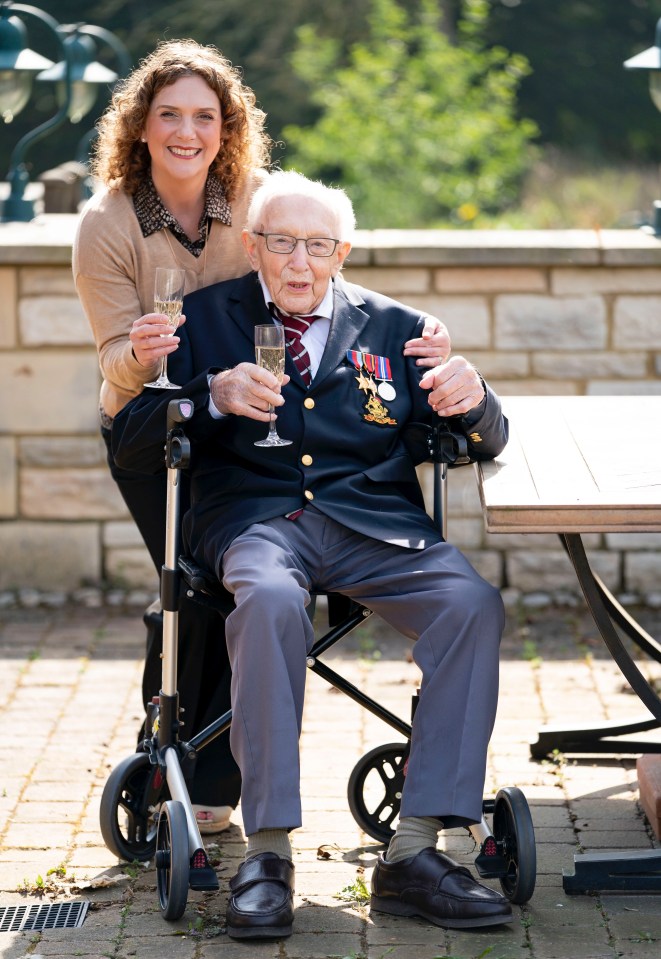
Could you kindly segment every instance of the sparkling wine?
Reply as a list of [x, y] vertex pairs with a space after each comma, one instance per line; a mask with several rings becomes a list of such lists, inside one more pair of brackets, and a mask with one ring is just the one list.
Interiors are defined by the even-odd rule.
[[285, 349], [276, 347], [264, 347], [256, 346], [256, 364], [262, 368], [266, 369], [280, 379], [281, 379], [284, 373], [285, 363]]
[[156, 299], [154, 303], [154, 312], [162, 314], [167, 317], [167, 323], [172, 329], [173, 334], [177, 328], [182, 311], [183, 304], [183, 300], [164, 300]]

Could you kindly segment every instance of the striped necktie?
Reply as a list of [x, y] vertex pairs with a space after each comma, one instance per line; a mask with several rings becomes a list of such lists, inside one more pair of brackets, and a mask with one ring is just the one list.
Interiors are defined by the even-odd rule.
[[287, 348], [306, 386], [310, 386], [311, 380], [310, 357], [301, 340], [302, 335], [308, 330], [313, 322], [320, 317], [316, 314], [304, 315], [291, 315], [283, 312], [272, 302], [269, 306], [271, 314], [281, 322], [285, 331], [285, 340]]

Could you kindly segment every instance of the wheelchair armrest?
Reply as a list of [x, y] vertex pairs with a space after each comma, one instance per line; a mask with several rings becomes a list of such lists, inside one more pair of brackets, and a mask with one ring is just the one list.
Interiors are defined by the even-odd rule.
[[469, 464], [471, 460], [468, 451], [468, 443], [466, 437], [462, 434], [453, 432], [448, 428], [446, 423], [440, 421], [430, 429], [428, 440], [429, 457], [434, 462], [445, 463], [449, 466], [457, 466]]
[[445, 420], [440, 420], [432, 426], [422, 423], [413, 423], [408, 426], [404, 437], [404, 441], [410, 453], [417, 464], [427, 461], [437, 463], [446, 464], [451, 467], [463, 465], [472, 462], [469, 454], [467, 438], [462, 434], [452, 431]]
[[216, 596], [223, 599], [227, 594], [224, 588], [210, 571], [201, 567], [189, 556], [180, 556], [178, 560], [178, 566], [184, 580], [188, 586], [197, 592], [201, 592], [211, 596]]

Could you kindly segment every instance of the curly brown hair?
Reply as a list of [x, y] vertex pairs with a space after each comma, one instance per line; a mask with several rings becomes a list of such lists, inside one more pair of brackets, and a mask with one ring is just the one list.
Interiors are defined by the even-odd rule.
[[150, 171], [150, 158], [147, 146], [140, 140], [153, 98], [161, 90], [185, 76], [197, 75], [203, 79], [219, 98], [222, 116], [221, 147], [209, 170], [219, 178], [229, 201], [233, 198], [237, 182], [247, 171], [267, 167], [272, 143], [264, 128], [266, 116], [256, 105], [254, 93], [243, 81], [239, 72], [214, 46], [202, 45], [190, 39], [161, 42], [116, 88], [109, 106], [98, 123], [98, 135], [92, 163], [92, 174], [111, 189], [122, 189], [132, 195]]

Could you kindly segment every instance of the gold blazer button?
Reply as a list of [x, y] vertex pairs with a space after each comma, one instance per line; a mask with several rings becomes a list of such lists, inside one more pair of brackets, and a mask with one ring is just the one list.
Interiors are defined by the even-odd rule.
[[304, 406], [305, 408], [310, 410], [314, 408], [315, 406], [315, 401], [311, 398], [307, 397], [304, 401]]
[[304, 454], [301, 458], [303, 465], [308, 466], [312, 465], [313, 461], [313, 457], [312, 456], [308, 454]]
[[304, 494], [307, 500], [311, 501], [314, 499], [314, 495], [310, 490], [306, 490], [305, 489]]

